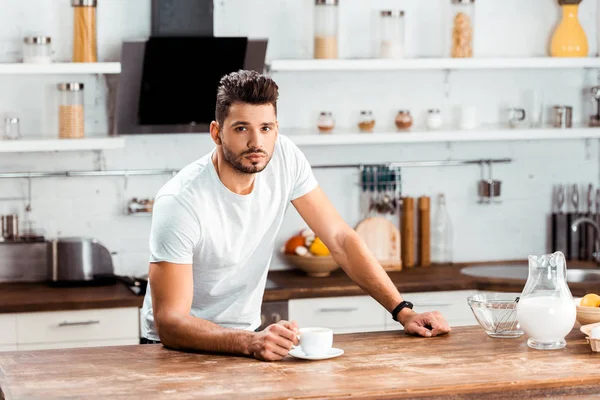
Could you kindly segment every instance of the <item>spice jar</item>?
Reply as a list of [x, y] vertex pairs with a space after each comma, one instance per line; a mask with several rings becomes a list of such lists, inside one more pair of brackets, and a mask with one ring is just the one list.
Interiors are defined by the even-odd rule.
[[80, 138], [84, 138], [84, 115], [83, 92], [84, 84], [75, 82], [61, 83], [57, 85], [60, 93], [59, 106], [59, 138], [65, 139]]
[[436, 130], [442, 127], [443, 123], [443, 120], [439, 109], [429, 109], [428, 111], [426, 123], [428, 129], [431, 130]]
[[52, 52], [51, 43], [51, 38], [47, 36], [24, 37], [23, 54], [23, 63], [30, 63], [47, 64], [52, 62], [51, 56]]
[[401, 130], [405, 130], [410, 128], [412, 126], [413, 122], [413, 118], [409, 111], [407, 110], [400, 110], [396, 116], [395, 119], [395, 123], [397, 128]]
[[73, 62], [97, 62], [97, 40], [96, 17], [96, 12], [97, 0], [72, 0], [72, 5], [74, 9], [74, 27], [73, 50]]
[[452, 4], [451, 53], [451, 57], [456, 58], [468, 58], [473, 56], [473, 40], [474, 18], [474, 12], [475, 0], [452, 0]]
[[381, 34], [380, 53], [380, 58], [391, 59], [395, 59], [404, 58], [405, 53], [404, 36], [404, 11], [398, 10], [382, 10], [380, 14], [380, 30]]
[[322, 111], [319, 115], [317, 123], [318, 128], [321, 133], [328, 133], [332, 131], [335, 125], [335, 121], [331, 112], [327, 111]]
[[314, 14], [314, 59], [336, 59], [338, 56], [338, 0], [316, 0]]
[[373, 116], [372, 111], [368, 110], [364, 110], [360, 112], [360, 118], [358, 124], [359, 130], [362, 132], [372, 132], [374, 128], [375, 124], [375, 120]]

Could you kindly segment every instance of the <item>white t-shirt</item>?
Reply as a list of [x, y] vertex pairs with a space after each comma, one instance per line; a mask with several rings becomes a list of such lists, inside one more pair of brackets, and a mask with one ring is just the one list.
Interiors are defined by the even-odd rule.
[[[290, 202], [315, 189], [317, 182], [304, 155], [289, 138], [279, 135], [270, 162], [264, 170], [256, 175], [253, 190], [249, 195], [239, 195], [232, 192], [220, 181], [211, 158], [215, 150], [186, 167], [160, 189], [155, 199], [150, 237], [150, 262], [164, 261], [179, 264], [193, 264], [193, 300], [190, 314], [228, 328], [254, 330], [261, 325], [260, 312], [268, 270], [274, 250], [275, 240]], [[151, 340], [160, 340], [155, 329], [151, 300], [151, 282], [149, 282], [142, 309], [142, 336]]]

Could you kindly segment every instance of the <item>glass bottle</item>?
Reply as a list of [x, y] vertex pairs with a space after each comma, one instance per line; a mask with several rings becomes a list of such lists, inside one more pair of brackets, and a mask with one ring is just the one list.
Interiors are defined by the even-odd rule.
[[428, 111], [426, 123], [428, 129], [431, 130], [436, 130], [442, 127], [443, 123], [443, 119], [439, 109], [429, 109]]
[[314, 25], [314, 59], [334, 59], [338, 58], [338, 0], [315, 0]]
[[373, 131], [375, 124], [375, 120], [373, 116], [372, 111], [368, 110], [364, 110], [360, 112], [360, 118], [358, 124], [359, 130], [362, 132], [369, 132], [369, 133]]
[[83, 91], [84, 87], [83, 83], [71, 82], [58, 84], [58, 89], [60, 93], [59, 106], [59, 138], [63, 139], [84, 138], [84, 112]]
[[446, 206], [446, 199], [444, 194], [438, 194], [437, 199], [437, 205], [432, 225], [431, 240], [431, 262], [439, 264], [451, 264], [453, 261], [453, 229], [449, 213]]
[[553, 34], [551, 42], [551, 57], [586, 57], [588, 54], [588, 42], [586, 34], [578, 19], [578, 10], [581, 0], [558, 0], [559, 4], [562, 8], [563, 17]]
[[468, 58], [473, 57], [474, 14], [475, 0], [452, 0], [452, 16], [451, 39], [451, 58]]
[[397, 59], [404, 58], [405, 52], [404, 15], [404, 11], [400, 10], [382, 10], [380, 14], [380, 29], [381, 39], [380, 46], [380, 58], [389, 59]]
[[72, 0], [72, 5], [74, 12], [73, 62], [97, 62], [97, 41], [96, 14], [97, 0]]
[[317, 122], [317, 126], [320, 133], [327, 133], [331, 132], [334, 128], [335, 124], [335, 121], [333, 117], [332, 112], [326, 111], [322, 111], [319, 115]]
[[522, 329], [529, 337], [528, 346], [535, 349], [548, 350], [564, 348], [566, 344], [565, 337], [571, 332], [576, 320], [576, 306], [566, 281], [567, 275], [566, 261], [563, 253], [559, 251], [554, 253], [540, 256], [529, 256], [529, 269], [528, 278], [517, 305], [517, 319]]
[[413, 124], [413, 118], [409, 110], [399, 110], [395, 118], [395, 123], [396, 127], [400, 130], [405, 130], [410, 128]]

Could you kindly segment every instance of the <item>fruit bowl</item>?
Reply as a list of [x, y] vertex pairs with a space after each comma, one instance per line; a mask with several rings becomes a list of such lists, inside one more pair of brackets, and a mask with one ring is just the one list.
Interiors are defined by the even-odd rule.
[[491, 293], [489, 294], [476, 294], [467, 298], [467, 301], [475, 317], [480, 325], [490, 337], [499, 338], [514, 338], [522, 336], [524, 333], [517, 320], [517, 313], [518, 295], [506, 293]]
[[580, 306], [581, 298], [575, 298], [574, 301], [577, 309], [576, 316], [577, 322], [582, 325], [592, 324], [600, 322], [600, 307]]
[[306, 256], [283, 254], [283, 257], [293, 266], [305, 272], [308, 276], [315, 277], [326, 277], [330, 275], [332, 271], [334, 271], [339, 268], [339, 265], [335, 262], [331, 256], [314, 256], [310, 255]]

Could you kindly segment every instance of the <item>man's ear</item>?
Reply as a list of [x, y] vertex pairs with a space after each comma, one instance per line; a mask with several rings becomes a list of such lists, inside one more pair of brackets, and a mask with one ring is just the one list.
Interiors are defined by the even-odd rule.
[[211, 137], [215, 143], [217, 145], [221, 145], [222, 143], [219, 133], [220, 133], [220, 129], [219, 125], [216, 121], [212, 121], [210, 125], [210, 131]]

